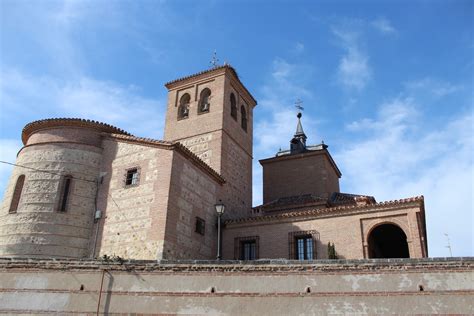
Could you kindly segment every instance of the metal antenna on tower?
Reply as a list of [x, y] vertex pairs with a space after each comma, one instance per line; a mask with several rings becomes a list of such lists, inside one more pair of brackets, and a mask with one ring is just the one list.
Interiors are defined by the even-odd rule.
[[450, 257], [452, 257], [452, 250], [451, 248], [449, 235], [446, 233], [443, 234], [446, 236], [447, 240], [447, 246], [444, 246], [449, 249]]
[[212, 58], [210, 62], [210, 68], [214, 68], [218, 66], [219, 59], [217, 57], [217, 53], [215, 49], [212, 57]]

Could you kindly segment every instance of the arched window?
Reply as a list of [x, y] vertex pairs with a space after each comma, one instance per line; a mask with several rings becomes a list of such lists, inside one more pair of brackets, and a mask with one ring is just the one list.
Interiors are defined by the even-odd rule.
[[72, 176], [68, 175], [62, 179], [62, 181], [60, 189], [60, 197], [58, 211], [61, 212], [66, 212], [68, 208], [68, 205], [70, 194], [72, 182]]
[[230, 96], [231, 111], [231, 115], [236, 121], [237, 119], [237, 112], [236, 99], [234, 94], [232, 92]]
[[241, 126], [243, 130], [247, 131], [247, 116], [246, 111], [243, 105], [241, 107]]
[[17, 211], [20, 200], [23, 187], [25, 179], [25, 175], [20, 175], [17, 180], [12, 198], [9, 210], [9, 213], [16, 213]]
[[188, 118], [189, 114], [189, 111], [190, 95], [187, 93], [181, 97], [179, 104], [178, 113], [178, 119], [181, 119]]
[[209, 112], [210, 108], [210, 102], [211, 90], [207, 88], [206, 88], [201, 91], [199, 105], [198, 109], [198, 113], [204, 113]]

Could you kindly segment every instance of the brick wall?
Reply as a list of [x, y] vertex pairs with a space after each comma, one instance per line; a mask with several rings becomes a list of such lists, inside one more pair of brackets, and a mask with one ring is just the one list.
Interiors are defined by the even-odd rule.
[[328, 198], [332, 192], [339, 192], [339, 176], [331, 163], [331, 160], [326, 150], [317, 150], [319, 151], [284, 156], [262, 160], [260, 161], [263, 168], [263, 203], [270, 202], [279, 198], [305, 194], [313, 194], [319, 197]]
[[[227, 207], [228, 212], [226, 216], [235, 218], [247, 215], [252, 205], [252, 146], [253, 124], [253, 109], [255, 102], [235, 76], [226, 68], [221, 68], [193, 78], [187, 79], [169, 86], [168, 101], [164, 139], [168, 141], [178, 141], [187, 147], [226, 179], [226, 184], [224, 185], [222, 198]], [[211, 89], [210, 108], [209, 113], [198, 113], [198, 109], [200, 92], [206, 88]], [[178, 119], [179, 100], [187, 93], [192, 97], [189, 106], [189, 117], [185, 119]], [[235, 120], [231, 115], [230, 98], [231, 92], [236, 96], [237, 117]], [[241, 128], [241, 105], [245, 108], [247, 115], [247, 131]]]
[[36, 314], [71, 313], [119, 315], [134, 313], [144, 315], [179, 315], [183, 314], [204, 315], [212, 314], [239, 315], [348, 314], [474, 314], [473, 258], [437, 258], [417, 260], [340, 260], [299, 263], [292, 261], [267, 261], [242, 264], [235, 262], [175, 261], [158, 263], [151, 261], [129, 261], [122, 264], [91, 261], [31, 260], [18, 260], [0, 259], [0, 314]]
[[417, 221], [416, 214], [421, 211], [421, 206], [416, 204], [402, 206], [385, 206], [361, 208], [345, 214], [335, 210], [334, 214], [326, 213], [319, 216], [315, 215], [283, 216], [273, 218], [270, 216], [265, 219], [257, 219], [241, 222], [227, 223], [223, 231], [223, 259], [239, 259], [234, 257], [236, 238], [259, 236], [259, 258], [280, 258], [289, 259], [290, 251], [294, 241], [289, 239], [289, 233], [305, 231], [310, 231], [314, 233], [316, 241], [316, 259], [327, 259], [327, 247], [328, 243], [334, 244], [339, 258], [348, 259], [355, 259], [368, 258], [368, 236], [372, 228], [384, 223], [392, 223], [400, 227], [406, 233], [410, 258], [420, 258], [426, 256], [422, 249], [427, 245], [421, 233], [421, 228]]

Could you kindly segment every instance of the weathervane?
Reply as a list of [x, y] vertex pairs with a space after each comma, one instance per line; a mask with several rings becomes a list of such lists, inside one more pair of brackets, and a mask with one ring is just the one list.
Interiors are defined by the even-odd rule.
[[217, 53], [215, 49], [213, 55], [213, 56], [210, 62], [210, 68], [213, 68], [218, 66], [219, 59], [217, 57]]
[[305, 110], [304, 109], [304, 107], [302, 105], [303, 102], [298, 98], [295, 102], [295, 108], [299, 109], [298, 110], [298, 115], [297, 115], [300, 119], [301, 115], [301, 111]]

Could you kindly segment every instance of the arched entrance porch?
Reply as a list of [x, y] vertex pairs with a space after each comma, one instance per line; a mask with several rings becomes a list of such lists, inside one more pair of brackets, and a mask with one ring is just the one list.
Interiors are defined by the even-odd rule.
[[368, 242], [368, 250], [369, 258], [409, 258], [409, 250], [407, 241], [407, 237], [403, 230], [396, 225], [387, 223], [386, 224], [382, 224], [376, 227], [369, 233]]

